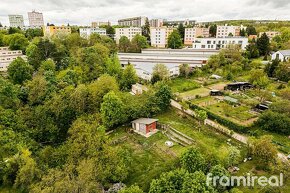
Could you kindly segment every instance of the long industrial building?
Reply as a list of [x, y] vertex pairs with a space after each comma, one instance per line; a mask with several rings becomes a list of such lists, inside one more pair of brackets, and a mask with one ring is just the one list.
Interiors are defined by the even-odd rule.
[[215, 50], [204, 50], [182, 49], [178, 50], [168, 49], [146, 49], [139, 53], [120, 53], [118, 54], [121, 65], [124, 67], [129, 64], [133, 64], [138, 76], [143, 79], [147, 80], [151, 80], [153, 71], [153, 67], [157, 64], [163, 64], [167, 67], [169, 71], [171, 76], [179, 76], [179, 66], [182, 64], [188, 64], [192, 67], [201, 67], [205, 65], [210, 56], [219, 53]]

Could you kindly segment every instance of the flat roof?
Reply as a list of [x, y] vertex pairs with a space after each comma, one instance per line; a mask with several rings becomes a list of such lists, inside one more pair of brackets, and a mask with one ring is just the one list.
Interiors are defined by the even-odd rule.
[[151, 124], [158, 121], [158, 119], [144, 118], [140, 118], [131, 122], [133, 123], [137, 123], [146, 124], [146, 125]]

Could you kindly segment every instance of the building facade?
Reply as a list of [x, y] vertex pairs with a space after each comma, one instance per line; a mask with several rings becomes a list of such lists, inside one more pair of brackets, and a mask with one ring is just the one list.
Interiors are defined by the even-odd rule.
[[130, 18], [122, 19], [118, 20], [118, 24], [119, 26], [132, 27], [141, 27], [145, 25], [146, 23], [147, 17], [132, 17], [134, 18]]
[[169, 35], [173, 32], [174, 28], [172, 27], [168, 27], [165, 26], [161, 27], [151, 27], [150, 30], [151, 45], [152, 47], [161, 48], [165, 48], [167, 46], [167, 42]]
[[226, 37], [222, 38], [195, 38], [193, 42], [193, 49], [206, 49], [217, 50], [225, 48], [227, 48], [232, 45], [234, 45], [238, 46], [243, 50], [245, 50], [248, 44], [248, 38], [244, 37]]
[[195, 20], [191, 20], [185, 19], [187, 20], [165, 20], [164, 23], [165, 25], [170, 26], [177, 26], [181, 24], [183, 24], [185, 26], [195, 26], [196, 22]]
[[201, 37], [208, 37], [210, 36], [209, 32], [209, 28], [193, 27], [195, 28], [185, 28], [184, 43], [186, 45], [192, 45], [192, 43], [194, 39], [194, 38]]
[[271, 59], [273, 60], [277, 59], [283, 62], [286, 61], [286, 62], [290, 60], [290, 50], [282, 50], [278, 51], [274, 53], [271, 55]]
[[23, 28], [24, 26], [24, 20], [22, 15], [9, 15], [10, 28], [11, 27], [18, 27]]
[[29, 26], [34, 27], [40, 27], [44, 26], [43, 14], [39, 12], [33, 11], [32, 12], [28, 12], [28, 14]]
[[102, 35], [106, 35], [106, 30], [105, 28], [101, 28], [97, 27], [98, 28], [79, 28], [80, 36], [84, 38], [89, 38], [91, 34], [95, 33], [96, 34]]
[[98, 21], [100, 22], [92, 22], [91, 25], [92, 28], [96, 28], [102, 26], [111, 26], [111, 23], [109, 21], [105, 22]]
[[26, 60], [26, 57], [23, 55], [21, 50], [16, 50], [10, 51], [8, 47], [0, 47], [0, 73], [4, 73], [7, 72], [8, 67], [12, 61], [13, 62], [16, 58], [20, 57]]
[[162, 27], [164, 22], [164, 20], [162, 19], [152, 19], [148, 22], [150, 23], [150, 27]]
[[64, 25], [62, 26], [44, 26], [43, 30], [45, 38], [46, 37], [59, 36], [63, 36], [71, 34], [71, 28], [68, 26], [64, 26]]
[[130, 41], [138, 34], [142, 35], [142, 31], [141, 27], [128, 27], [126, 28], [116, 28], [115, 31], [115, 39], [117, 44], [119, 44], [119, 41], [122, 36], [123, 36], [127, 37]]
[[240, 36], [240, 32], [241, 28], [240, 26], [230, 26], [224, 25], [226, 26], [217, 26], [217, 30], [216, 35], [217, 38], [221, 38], [231, 36], [236, 37]]
[[268, 32], [261, 32], [259, 33], [259, 37], [260, 37], [265, 33], [266, 33], [266, 34], [271, 41], [275, 36], [277, 36], [281, 35], [281, 33], [276, 31], [266, 31]]

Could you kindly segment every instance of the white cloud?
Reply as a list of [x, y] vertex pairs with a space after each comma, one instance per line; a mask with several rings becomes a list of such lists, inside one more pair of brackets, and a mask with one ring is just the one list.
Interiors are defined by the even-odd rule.
[[289, 0], [247, 0], [243, 1], [233, 0], [152, 0], [104, 0], [102, 1], [96, 0], [14, 0], [1, 0], [0, 5], [0, 22], [5, 25], [9, 24], [7, 14], [20, 14], [24, 15], [25, 23], [28, 24], [27, 17], [27, 12], [33, 10], [43, 12], [44, 16], [46, 22], [58, 24], [72, 24], [87, 25], [92, 21], [100, 20], [105, 21], [109, 20], [115, 22], [120, 18], [136, 16], [146, 16], [150, 18], [184, 19], [195, 19], [199, 21], [211, 21], [228, 19], [290, 19], [290, 11], [289, 13], [290, 4]]

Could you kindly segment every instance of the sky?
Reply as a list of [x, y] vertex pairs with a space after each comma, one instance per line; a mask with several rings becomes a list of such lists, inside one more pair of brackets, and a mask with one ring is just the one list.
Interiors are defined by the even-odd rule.
[[0, 22], [5, 25], [9, 25], [8, 14], [19, 14], [24, 16], [25, 25], [28, 25], [28, 19], [27, 12], [34, 10], [44, 13], [45, 23], [52, 23], [57, 25], [70, 23], [72, 25], [88, 25], [93, 21], [110, 21], [114, 24], [118, 19], [139, 16], [146, 16], [150, 19], [154, 18], [171, 19], [194, 19], [198, 21], [214, 21], [221, 20], [244, 19], [255, 19], [260, 20], [265, 19], [290, 20], [290, 0], [0, 0]]

